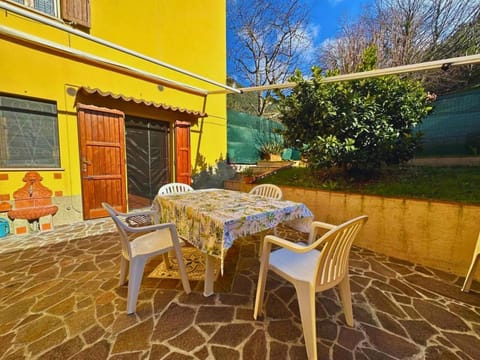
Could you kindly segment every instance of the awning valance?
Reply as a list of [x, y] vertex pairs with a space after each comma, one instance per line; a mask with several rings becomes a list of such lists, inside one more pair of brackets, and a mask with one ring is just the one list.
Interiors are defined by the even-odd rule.
[[101, 90], [97, 88], [79, 87], [78, 93], [85, 95], [95, 95], [116, 100], [122, 100], [128, 103], [134, 103], [140, 105], [144, 105], [149, 107], [153, 107], [162, 110], [169, 111], [197, 118], [201, 118], [208, 117], [208, 114], [202, 111], [197, 111], [170, 105], [162, 103], [158, 103], [144, 99], [140, 99], [129, 96], [122, 94], [115, 94], [111, 92]]

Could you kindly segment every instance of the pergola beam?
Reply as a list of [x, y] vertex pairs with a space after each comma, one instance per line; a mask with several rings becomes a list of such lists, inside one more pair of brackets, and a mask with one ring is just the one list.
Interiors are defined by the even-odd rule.
[[[443, 69], [447, 70], [452, 66], [475, 64], [480, 63], [480, 54], [452, 58], [432, 61], [421, 63], [399, 66], [382, 69], [377, 69], [369, 71], [346, 74], [322, 78], [322, 82], [328, 83], [361, 79], [389, 75], [393, 75], [411, 72], [416, 72], [437, 69]], [[278, 89], [293, 88], [298, 84], [294, 82], [285, 82], [287, 83], [239, 88], [242, 93]], [[211, 91], [207, 94], [217, 94], [234, 93], [227, 90], [220, 90], [218, 91]]]

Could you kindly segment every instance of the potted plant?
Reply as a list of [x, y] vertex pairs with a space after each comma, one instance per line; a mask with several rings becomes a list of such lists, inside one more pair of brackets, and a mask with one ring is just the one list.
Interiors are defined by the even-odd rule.
[[278, 141], [270, 141], [272, 142], [267, 142], [261, 145], [259, 149], [260, 157], [265, 160], [274, 161], [282, 161], [281, 154], [284, 149], [283, 143]]
[[250, 184], [254, 182], [255, 180], [255, 178], [253, 170], [251, 167], [247, 167], [242, 171], [243, 181], [246, 183]]

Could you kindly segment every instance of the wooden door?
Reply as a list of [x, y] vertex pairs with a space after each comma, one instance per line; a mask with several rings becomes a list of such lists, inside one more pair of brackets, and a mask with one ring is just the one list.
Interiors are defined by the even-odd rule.
[[176, 181], [188, 184], [191, 184], [191, 171], [190, 148], [190, 123], [177, 122], [175, 126], [176, 154]]
[[101, 206], [101, 202], [107, 202], [122, 212], [126, 212], [126, 187], [125, 162], [124, 114], [119, 111], [84, 105], [78, 105], [78, 119], [82, 192], [83, 213], [84, 219], [91, 219], [108, 216], [107, 212]]

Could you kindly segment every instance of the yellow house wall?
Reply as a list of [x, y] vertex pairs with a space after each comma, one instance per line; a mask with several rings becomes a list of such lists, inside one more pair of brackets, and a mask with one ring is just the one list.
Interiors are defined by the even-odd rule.
[[[478, 221], [480, 217], [480, 206], [443, 202], [426, 201], [412, 199], [390, 198], [333, 192], [282, 186], [283, 198], [287, 200], [302, 202], [314, 213], [315, 220], [338, 224], [357, 216], [365, 214], [369, 216], [368, 221], [356, 241], [355, 245], [383, 254], [451, 273], [461, 276], [465, 276], [471, 263], [473, 253], [480, 228]], [[246, 192], [250, 190], [253, 185], [241, 183], [241, 190]], [[475, 278], [480, 280], [480, 270], [476, 273]]]
[[[193, 166], [199, 158], [211, 165], [226, 154], [226, 98], [223, 94], [205, 97], [187, 93], [164, 86], [159, 88], [158, 84], [138, 79], [41, 49], [4, 37], [0, 37], [0, 72], [2, 76], [0, 92], [56, 102], [58, 110], [58, 125], [60, 148], [61, 168], [50, 171], [38, 170], [44, 179], [43, 184], [55, 192], [62, 192], [64, 196], [74, 196], [77, 206], [81, 192], [81, 188], [75, 96], [68, 95], [67, 90], [83, 86], [197, 111], [205, 111], [209, 116], [192, 127], [191, 145]], [[90, 34], [153, 57], [224, 84], [226, 77], [226, 9], [224, 0], [188, 1], [160, 1], [144, 0], [133, 3], [127, 2], [91, 1], [91, 25]], [[0, 24], [39, 37], [92, 54], [103, 57], [193, 86], [213, 90], [219, 90], [215, 86], [134, 57], [11, 13], [3, 10], [0, 14]], [[23, 185], [22, 179], [26, 171], [4, 171], [0, 170], [0, 195], [4, 201], [6, 197], [13, 199], [13, 192]], [[61, 179], [53, 177], [55, 173], [61, 173]]]

